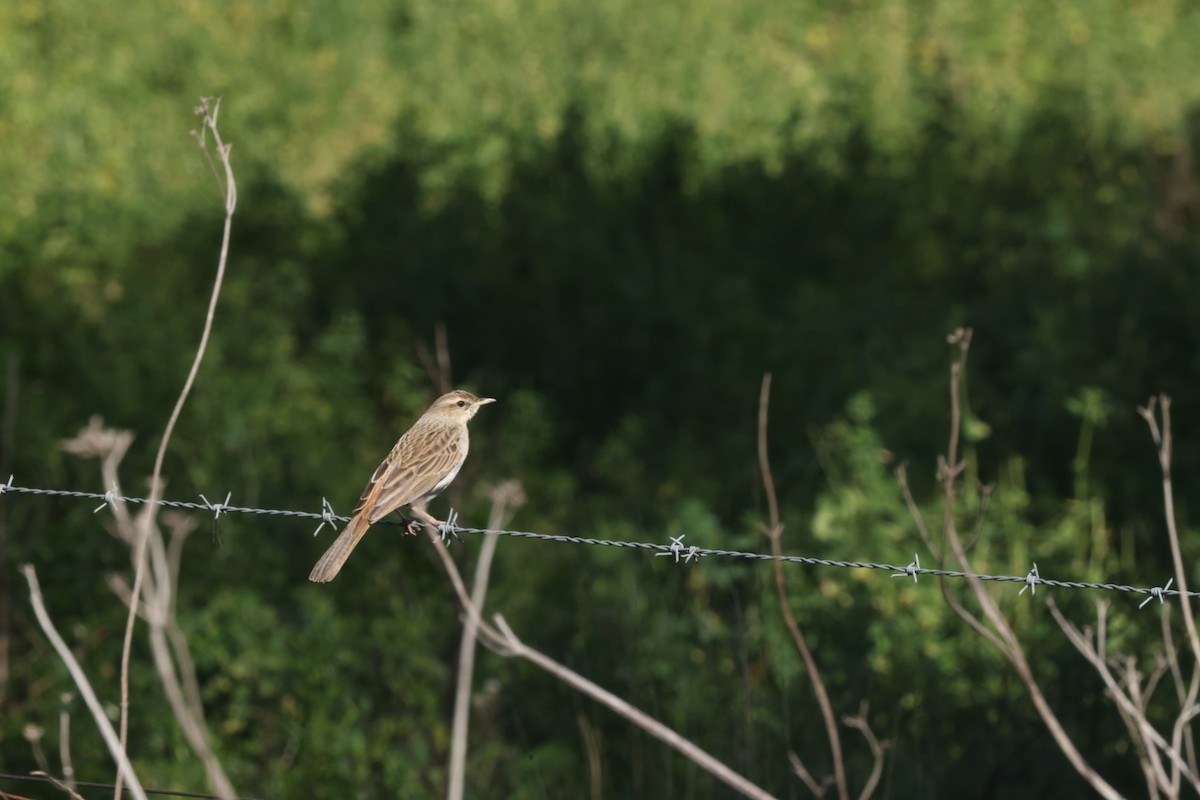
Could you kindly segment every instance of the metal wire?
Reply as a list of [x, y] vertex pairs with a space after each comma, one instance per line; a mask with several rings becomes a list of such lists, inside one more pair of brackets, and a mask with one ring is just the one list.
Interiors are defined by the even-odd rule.
[[[1147, 595], [1146, 602], [1185, 594], [1170, 588], [1170, 581], [1163, 587], [1138, 587], [1121, 584], [1060, 580], [1040, 577], [1036, 563], [1025, 576], [979, 574], [960, 571], [922, 568], [918, 558], [906, 566], [864, 561], [843, 561], [806, 556], [786, 555], [706, 548], [683, 544], [683, 536], [674, 537], [670, 544], [602, 539], [524, 531], [463, 527], [451, 522], [441, 528], [441, 533], [505, 536], [563, 543], [649, 550], [660, 556], [673, 556], [675, 561], [689, 562], [709, 557], [782, 562], [834, 568], [877, 570], [889, 572], [895, 577], [931, 576], [956, 579], [974, 577], [982, 581], [1020, 583], [1034, 594], [1038, 586], [1068, 589], [1097, 590]], [[155, 500], [157, 505], [169, 508], [208, 512], [217, 517], [226, 513], [266, 515], [321, 520], [317, 533], [325, 526], [348, 521], [349, 517], [336, 515], [327, 500], [322, 498], [322, 512], [246, 507], [229, 505], [230, 494], [223, 503], [212, 503], [201, 494], [201, 501]], [[0, 485], [0, 496], [7, 493], [65, 497], [102, 501], [96, 512], [117, 501], [133, 504], [149, 504], [150, 499], [120, 495], [113, 491], [100, 493], [15, 486], [10, 475], [9, 481]], [[385, 520], [374, 524], [401, 526], [408, 523]], [[1188, 591], [1186, 597], [1200, 597], [1200, 592]]]
[[[143, 787], [143, 791], [147, 794], [172, 797], [193, 798], [198, 798], [202, 800], [219, 800], [217, 795], [204, 793], [176, 790]], [[65, 781], [57, 781], [50, 777], [42, 775], [24, 775], [0, 773], [0, 780], [61, 784], [65, 784]], [[72, 784], [78, 788], [113, 789], [115, 784], [76, 780]], [[238, 795], [233, 800], [258, 800], [258, 798]]]

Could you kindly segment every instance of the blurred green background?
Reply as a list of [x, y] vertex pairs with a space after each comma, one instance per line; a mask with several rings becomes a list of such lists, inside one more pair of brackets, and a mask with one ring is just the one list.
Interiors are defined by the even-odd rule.
[[[1134, 406], [1160, 390], [1175, 397], [1178, 496], [1188, 564], [1196, 549], [1188, 518], [1200, 450], [1200, 185], [1200, 8], [1168, 0], [961, 1], [455, 0], [80, 3], [15, 0], [0, 5], [0, 382], [16, 413], [0, 440], [0, 469], [21, 485], [103, 491], [97, 468], [58, 449], [93, 413], [138, 435], [121, 472], [127, 493], [142, 494], [162, 430], [195, 349], [215, 268], [223, 210], [190, 131], [197, 97], [219, 95], [240, 189], [229, 270], [205, 364], [167, 455], [168, 497], [319, 511], [322, 496], [345, 514], [389, 446], [437, 393], [418, 355], [445, 325], [457, 384], [501, 399], [476, 418], [469, 466], [434, 513], [454, 504], [472, 526], [486, 521], [488, 485], [520, 477], [529, 497], [511, 527], [553, 533], [766, 551], [754, 438], [759, 379], [775, 373], [770, 440], [791, 554], [906, 563], [922, 548], [891, 471], [907, 461], [919, 502], [936, 514], [935, 462], [948, 432], [946, 332], [973, 326], [964, 526], [976, 525], [977, 481], [996, 484], [975, 553], [977, 569], [1023, 575], [1036, 560], [1044, 577], [1157, 585], [1169, 574], [1155, 454]], [[456, 601], [428, 544], [376, 530], [329, 587], [304, 579], [330, 538], [303, 521], [225, 515], [189, 541], [179, 600], [218, 752], [240, 793], [264, 797], [423, 797], [443, 794], [459, 621]], [[810, 797], [787, 763], [790, 751], [823, 775], [829, 757], [811, 688], [782, 622], [768, 565], [710, 559], [685, 567], [638, 552], [501, 540], [489, 601], [527, 641], [664, 721], [780, 797]], [[891, 743], [879, 797], [1061, 797], [1084, 791], [999, 656], [951, 614], [933, 582], [791, 566], [788, 586], [840, 717], [868, 699], [874, 732]], [[88, 503], [17, 496], [1, 500], [0, 616], [8, 647], [0, 714], [0, 769], [37, 769], [22, 729], [42, 724], [51, 750], [66, 674], [32, 620], [18, 563], [36, 565], [52, 612], [105, 699], [115, 702], [124, 611], [103, 580], [129, 560]], [[469, 797], [578, 798], [592, 792], [584, 731], [597, 734], [602, 797], [730, 797], [728, 789], [667, 748], [529, 666], [480, 654], [468, 768]], [[1125, 732], [1096, 679], [1053, 626], [1043, 602], [998, 590], [1069, 733], [1120, 789], [1145, 790]], [[148, 785], [205, 791], [204, 774], [174, 726], [140, 636], [136, 645], [130, 752]], [[1158, 625], [1128, 597], [1116, 597], [1112, 626], [1124, 649], [1150, 658]], [[80, 779], [110, 780], [111, 764], [76, 699], [72, 746]], [[852, 787], [861, 787], [871, 760], [861, 738], [843, 733]], [[1094, 596], [1057, 593], [1075, 620], [1088, 620]], [[469, 571], [480, 541], [453, 552]]]

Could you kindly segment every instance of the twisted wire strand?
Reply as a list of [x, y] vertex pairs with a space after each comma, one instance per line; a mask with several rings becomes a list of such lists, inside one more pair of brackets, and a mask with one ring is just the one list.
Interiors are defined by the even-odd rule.
[[[525, 531], [465, 527], [450, 523], [442, 527], [442, 534], [495, 535], [564, 543], [647, 550], [687, 562], [705, 557], [729, 558], [759, 561], [777, 561], [815, 566], [886, 571], [897, 577], [929, 576], [958, 579], [973, 577], [983, 581], [1020, 583], [1035, 591], [1038, 586], [1071, 589], [1110, 591], [1146, 595], [1148, 600], [1179, 596], [1200, 597], [1200, 592], [1190, 591], [1183, 593], [1166, 585], [1162, 587], [1137, 587], [1124, 584], [1059, 580], [1040, 577], [1036, 566], [1025, 576], [995, 575], [920, 567], [917, 560], [905, 566], [865, 561], [846, 561], [795, 555], [776, 556], [766, 553], [706, 548], [682, 544], [682, 536], [673, 538], [670, 544], [602, 539]], [[322, 500], [323, 512], [236, 506], [225, 503], [211, 503], [201, 495], [203, 502], [158, 499], [155, 504], [168, 508], [209, 512], [218, 517], [225, 512], [322, 520], [322, 525], [348, 521], [350, 517], [335, 514], [326, 500]], [[131, 504], [149, 504], [150, 499], [120, 495], [114, 492], [101, 493], [16, 486], [10, 480], [0, 486], [0, 497], [6, 493], [64, 497], [104, 501], [96, 511], [117, 500]], [[402, 521], [382, 520], [375, 525], [404, 526]]]

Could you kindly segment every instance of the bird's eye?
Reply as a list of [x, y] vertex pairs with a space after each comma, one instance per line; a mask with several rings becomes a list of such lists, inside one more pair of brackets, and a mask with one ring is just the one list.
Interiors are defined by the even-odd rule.
[[463, 400], [459, 400], [458, 402], [457, 400], [457, 407], [462, 408], [466, 407], [467, 403]]

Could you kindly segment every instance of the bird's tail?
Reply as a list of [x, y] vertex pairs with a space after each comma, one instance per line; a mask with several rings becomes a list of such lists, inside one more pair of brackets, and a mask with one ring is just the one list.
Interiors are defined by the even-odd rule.
[[330, 582], [335, 578], [353, 550], [367, 531], [370, 524], [365, 513], [360, 513], [355, 515], [313, 568], [309, 576], [309, 581], [324, 583]]

